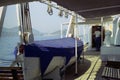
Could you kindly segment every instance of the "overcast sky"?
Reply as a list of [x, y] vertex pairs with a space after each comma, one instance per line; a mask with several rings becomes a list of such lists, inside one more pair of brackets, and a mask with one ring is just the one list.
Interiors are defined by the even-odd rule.
[[[52, 32], [58, 30], [60, 30], [61, 24], [67, 22], [69, 22], [69, 18], [61, 17], [58, 16], [59, 10], [53, 9], [53, 15], [50, 16], [47, 12], [47, 5], [46, 5], [42, 3], [42, 4], [39, 2], [32, 2], [31, 4], [30, 2], [30, 7], [31, 19], [33, 28], [34, 28], [40, 31], [41, 32], [45, 32], [43, 33], [49, 32], [47, 33]], [[8, 6], [5, 19], [4, 23], [4, 27], [8, 27], [9, 28], [17, 26], [17, 21], [16, 10], [16, 6], [14, 5], [10, 6]]]

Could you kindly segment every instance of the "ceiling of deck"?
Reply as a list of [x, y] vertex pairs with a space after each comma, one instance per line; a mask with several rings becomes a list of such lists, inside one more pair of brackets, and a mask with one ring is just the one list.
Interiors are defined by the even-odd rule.
[[[120, 0], [51, 0], [57, 3], [59, 5], [63, 6], [63, 7], [76, 12], [82, 16], [86, 18], [90, 18], [99, 17], [113, 15], [120, 14]], [[40, 0], [0, 0], [0, 6], [8, 5], [13, 4], [25, 2], [38, 1]]]
[[89, 18], [98, 17], [111, 15], [120, 14], [120, 0], [51, 0], [57, 3], [59, 5], [63, 6], [63, 7], [76, 12], [86, 18]]

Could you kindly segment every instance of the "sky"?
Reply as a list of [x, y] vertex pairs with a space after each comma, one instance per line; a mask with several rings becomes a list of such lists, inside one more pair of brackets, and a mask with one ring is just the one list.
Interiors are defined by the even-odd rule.
[[[64, 23], [69, 22], [70, 17], [69, 15], [69, 18], [65, 18], [64, 16], [62, 17], [58, 16], [59, 10], [57, 10], [53, 8], [53, 15], [49, 15], [47, 12], [47, 10], [48, 6], [42, 3], [38, 2], [34, 2], [30, 3], [30, 11], [31, 17], [32, 27], [37, 30], [44, 33], [49, 33], [53, 32], [57, 30], [60, 30], [61, 24]], [[18, 26], [17, 25], [17, 21], [16, 10], [16, 6], [14, 5], [10, 5], [12, 6], [8, 6], [6, 13], [6, 16], [4, 22], [4, 27], [10, 28]]]

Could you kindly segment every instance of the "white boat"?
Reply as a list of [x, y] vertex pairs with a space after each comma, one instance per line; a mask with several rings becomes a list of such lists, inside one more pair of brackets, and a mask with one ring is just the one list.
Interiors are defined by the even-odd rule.
[[[60, 9], [61, 10], [67, 10], [65, 9], [66, 7], [69, 11], [69, 14], [72, 15], [71, 21], [70, 21], [66, 36], [67, 37], [70, 35], [68, 34], [74, 35], [75, 39], [77, 37], [75, 31], [76, 31], [75, 27], [77, 26], [75, 25], [81, 24], [79, 25], [86, 24], [93, 24], [95, 23], [102, 24], [103, 27], [103, 23], [110, 21], [114, 21], [113, 19], [111, 20], [111, 15], [116, 15], [120, 13], [120, 9], [119, 11], [120, 5], [120, 1], [114, 0], [108, 1], [110, 0], [98, 0], [100, 1], [94, 0], [91, 1], [87, 0], [81, 0], [77, 1], [69, 0], [70, 1], [64, 0], [59, 0], [61, 1], [55, 0], [50, 0], [55, 2], [59, 5], [65, 7]], [[2, 6], [14, 4], [19, 3], [23, 3], [23, 4], [20, 5], [19, 9], [20, 13], [19, 15], [20, 25], [22, 25], [22, 27], [20, 27], [20, 31], [21, 33], [20, 38], [21, 36], [21, 42], [25, 42], [24, 41], [23, 39], [26, 39], [25, 45], [29, 45], [29, 42], [31, 45], [34, 41], [32, 30], [30, 22], [30, 14], [26, 15], [23, 13], [25, 13], [27, 9], [29, 13], [29, 7], [28, 3], [24, 3], [23, 2], [27, 2], [36, 1], [38, 0], [22, 0], [18, 1], [10, 0], [8, 1], [0, 1], [0, 6]], [[24, 79], [27, 80], [33, 80], [38, 77], [41, 77], [41, 73], [40, 69], [38, 65], [40, 65], [39, 58], [35, 58], [31, 56], [29, 57], [25, 57], [24, 55], [24, 64], [23, 68], [24, 74]], [[60, 80], [61, 77], [60, 76], [59, 69], [65, 66], [65, 57], [54, 57], [49, 65], [49, 66], [45, 72], [44, 77], [47, 78], [49, 77], [50, 79], [51, 77], [55, 80], [57, 79]], [[119, 35], [119, 26], [120, 22], [119, 21], [119, 17], [117, 20], [117, 29], [116, 28], [113, 32], [113, 42], [111, 42], [115, 45], [119, 45], [120, 44]], [[119, 53], [119, 48], [117, 49], [113, 46], [108, 49], [109, 47], [105, 45], [101, 47], [101, 50], [102, 58], [104, 57], [104, 53], [106, 52], [105, 56], [106, 56], [106, 54], [110, 53], [112, 54], [114, 52], [110, 52], [111, 48], [118, 51]], [[68, 64], [68, 65], [72, 63], [77, 61], [77, 43], [75, 42], [75, 54], [74, 58], [72, 57]], [[47, 76], [45, 75], [49, 73], [56, 68], [57, 67], [58, 67], [57, 74], [58, 75], [57, 78], [53, 78], [56, 72], [53, 75], [51, 72], [50, 76]], [[44, 3], [52, 7], [59, 8], [55, 5], [54, 7], [50, 1], [44, 0], [40, 0], [40, 2]], [[28, 37], [23, 38], [23, 35], [25, 32], [29, 32], [31, 34], [27, 36]], [[77, 20], [79, 17], [82, 21], [86, 20], [86, 22], [77, 22]], [[92, 40], [91, 38], [91, 43], [88, 44], [90, 44], [89, 47], [92, 48]], [[101, 26], [101, 34], [103, 33], [103, 29]], [[107, 19], [109, 16], [109, 19], [105, 21], [104, 19]], [[2, 21], [0, 25], [2, 26], [3, 22]], [[0, 32], [2, 29], [2, 27], [0, 27]], [[101, 40], [103, 40], [103, 36], [100, 37], [102, 37]], [[74, 72], [77, 72], [77, 68], [76, 66], [76, 71]], [[59, 64], [55, 64], [58, 62], [59, 62]], [[1, 14], [1, 16], [4, 16], [4, 15]], [[1, 21], [2, 20], [3, 18], [1, 17]], [[5, 11], [1, 9], [3, 12]], [[111, 43], [108, 44], [111, 45]], [[120, 54], [118, 53], [117, 53], [118, 55]], [[106, 59], [105, 57], [104, 59], [102, 60]], [[116, 59], [118, 58], [113, 58]], [[78, 40], [74, 40], [76, 41]], [[82, 16], [84, 17], [81, 17]], [[116, 32], [117, 31], [117, 34]], [[108, 61], [108, 58], [107, 59]], [[77, 63], [76, 64], [77, 66]], [[36, 65], [38, 66], [35, 66]]]

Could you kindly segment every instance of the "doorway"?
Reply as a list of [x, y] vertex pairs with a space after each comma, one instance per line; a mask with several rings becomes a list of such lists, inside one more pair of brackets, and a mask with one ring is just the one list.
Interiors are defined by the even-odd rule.
[[[92, 36], [91, 34], [92, 38], [92, 48], [95, 48], [95, 35], [94, 34], [97, 29], [99, 29], [101, 31], [102, 26], [96, 25], [94, 26], [92, 26]], [[105, 30], [103, 28], [103, 42], [104, 40], [104, 32]]]

